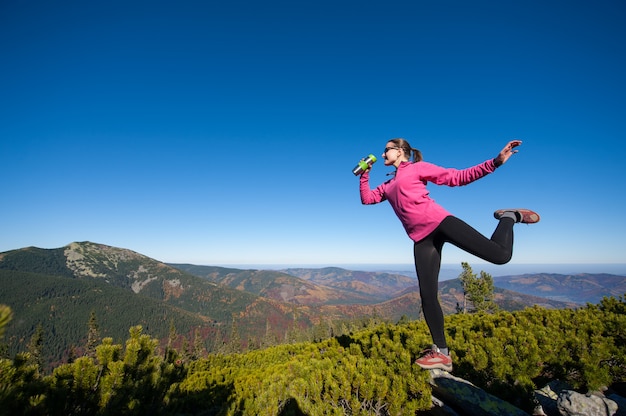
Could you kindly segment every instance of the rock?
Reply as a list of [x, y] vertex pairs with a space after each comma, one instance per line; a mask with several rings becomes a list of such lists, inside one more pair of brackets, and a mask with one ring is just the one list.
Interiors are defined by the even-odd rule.
[[[540, 390], [534, 390], [534, 400], [539, 404], [545, 416], [562, 416], [557, 406], [557, 402], [559, 393], [564, 390], [569, 390], [571, 387], [567, 384], [558, 380], [553, 380]], [[541, 415], [541, 412], [536, 414]]]
[[[430, 410], [418, 413], [418, 415], [439, 416], [529, 416], [527, 413], [507, 402], [489, 394], [466, 380], [454, 376], [444, 371], [438, 370], [429, 370], [432, 393], [433, 406]], [[568, 384], [558, 380], [554, 380], [543, 388], [534, 392], [534, 399], [537, 404], [533, 411], [533, 416], [626, 416], [626, 399], [613, 389], [607, 389], [607, 397], [600, 391], [583, 394], [573, 391]]]
[[432, 401], [433, 405], [430, 410], [425, 411], [421, 411], [417, 412], [417, 416], [462, 416], [447, 405], [442, 401], [434, 396], [432, 396]]
[[615, 416], [618, 410], [618, 406], [616, 402], [610, 399], [596, 395], [584, 395], [571, 390], [564, 390], [559, 395], [557, 402], [557, 406], [562, 415], [567, 416]]
[[440, 399], [452, 408], [457, 410], [461, 415], [482, 416], [529, 416], [527, 413], [507, 402], [491, 395], [467, 381], [440, 370], [429, 370], [431, 379], [430, 383], [432, 386], [433, 395]]

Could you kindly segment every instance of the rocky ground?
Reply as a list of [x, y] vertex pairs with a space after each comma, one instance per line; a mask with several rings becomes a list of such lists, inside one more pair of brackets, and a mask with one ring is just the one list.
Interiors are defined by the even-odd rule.
[[582, 394], [573, 390], [565, 384], [558, 381], [554, 381], [543, 388], [535, 391], [534, 396], [536, 404], [534, 411], [530, 414], [516, 407], [509, 403], [489, 394], [467, 381], [440, 370], [430, 370], [433, 399], [433, 408], [429, 411], [422, 414], [426, 416], [525, 416], [531, 415], [536, 416], [626, 416], [626, 382], [601, 391]]

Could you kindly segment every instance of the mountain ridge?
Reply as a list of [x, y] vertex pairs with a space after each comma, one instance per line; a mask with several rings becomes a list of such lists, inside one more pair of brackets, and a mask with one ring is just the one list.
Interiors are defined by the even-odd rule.
[[599, 303], [603, 297], [618, 297], [626, 294], [626, 277], [605, 273], [593, 274], [589, 273], [567, 274], [544, 273], [500, 276], [494, 278], [494, 285], [517, 292], [559, 301], [570, 302], [583, 305], [587, 303]]
[[[188, 264], [168, 264], [173, 267], [220, 284], [236, 289], [249, 291], [258, 295], [271, 297], [275, 299], [298, 304], [316, 305], [327, 304], [348, 304], [365, 303], [372, 304], [389, 300], [394, 297], [394, 291], [399, 292], [414, 284], [413, 279], [402, 275], [395, 275], [395, 280], [405, 281], [403, 285], [387, 286], [393, 289], [391, 293], [382, 285], [375, 285], [362, 280], [374, 280], [372, 279], [353, 279], [352, 277], [367, 275], [372, 276], [392, 276], [391, 274], [375, 272], [355, 272], [339, 268], [330, 268], [314, 269], [290, 269], [270, 271], [266, 270], [221, 268], [216, 266], [203, 266]], [[290, 294], [285, 292], [295, 292]]]
[[[313, 269], [295, 268], [280, 270], [237, 269], [208, 266], [166, 264], [131, 250], [88, 242], [73, 242], [63, 247], [52, 249], [29, 247], [0, 253], [0, 303], [12, 306], [18, 318], [6, 333], [13, 350], [23, 347], [39, 322], [55, 336], [57, 344], [47, 358], [58, 361], [66, 357], [71, 346], [80, 346], [86, 333], [89, 311], [95, 311], [100, 318], [103, 333], [122, 340], [130, 327], [139, 324], [150, 330], [151, 334], [165, 342], [169, 335], [171, 322], [180, 322], [179, 342], [182, 336], [190, 339], [199, 334], [202, 346], [208, 351], [219, 349], [239, 338], [241, 345], [262, 344], [267, 341], [282, 342], [325, 322], [359, 319], [373, 315], [390, 321], [419, 318], [421, 309], [417, 279], [393, 273], [356, 271], [333, 267]], [[536, 304], [550, 308], [572, 308], [580, 305], [569, 300], [564, 302], [495, 286], [496, 302], [505, 310], [515, 310]], [[455, 313], [457, 305], [464, 298], [459, 279], [440, 281], [440, 297], [445, 314]], [[619, 289], [623, 276], [611, 280]], [[590, 283], [589, 287], [598, 288], [597, 283]]]

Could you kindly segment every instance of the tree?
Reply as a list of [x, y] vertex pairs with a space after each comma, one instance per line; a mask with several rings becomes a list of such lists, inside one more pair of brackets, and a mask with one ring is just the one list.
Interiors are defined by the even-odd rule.
[[[2, 340], [4, 334], [5, 328], [12, 319], [12, 311], [10, 307], [5, 305], [0, 305], [0, 340]], [[0, 352], [0, 359], [8, 357], [8, 344], [4, 343], [5, 342], [0, 342]]]
[[95, 357], [96, 347], [100, 341], [99, 327], [97, 323], [95, 311], [91, 310], [90, 317], [88, 323], [88, 334], [87, 339], [86, 350], [85, 355], [89, 357]]
[[493, 279], [491, 275], [483, 271], [480, 272], [480, 278], [473, 273], [471, 266], [466, 262], [462, 262], [463, 272], [459, 275], [464, 291], [464, 303], [462, 309], [463, 313], [467, 313], [467, 301], [472, 303], [476, 312], [482, 312], [497, 311], [497, 306], [494, 301], [494, 288]]
[[0, 338], [2, 338], [4, 334], [5, 327], [7, 326], [10, 321], [12, 317], [12, 311], [10, 307], [5, 305], [0, 305]]
[[40, 322], [35, 329], [35, 331], [30, 340], [28, 344], [28, 350], [30, 357], [29, 362], [41, 368], [43, 364], [42, 357], [42, 350], [44, 341], [43, 338], [44, 338], [43, 333], [44, 335], [43, 327]]
[[203, 338], [202, 337], [199, 328], [194, 329], [194, 340], [193, 359], [196, 360], [200, 358], [206, 354], [206, 351]]
[[231, 329], [230, 336], [227, 343], [223, 347], [222, 352], [227, 353], [234, 353], [241, 352], [242, 344], [240, 333], [238, 327], [237, 321], [235, 317], [233, 318]]
[[180, 357], [174, 346], [175, 343], [178, 337], [177, 331], [173, 319], [170, 322], [170, 326], [169, 330], [168, 341], [164, 354], [164, 358], [166, 362], [174, 362]]
[[170, 323], [167, 348], [169, 349], [173, 348], [177, 338], [177, 331], [175, 326], [174, 319], [170, 319]]

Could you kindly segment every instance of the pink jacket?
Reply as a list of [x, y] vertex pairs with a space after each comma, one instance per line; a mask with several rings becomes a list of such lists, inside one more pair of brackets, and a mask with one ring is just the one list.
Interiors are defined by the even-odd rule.
[[372, 190], [369, 186], [369, 171], [360, 176], [360, 194], [362, 203], [368, 205], [388, 200], [404, 227], [408, 235], [413, 241], [418, 242], [430, 234], [450, 213], [430, 198], [426, 187], [427, 181], [438, 185], [457, 186], [466, 185], [487, 175], [496, 169], [493, 160], [489, 159], [481, 164], [461, 170], [450, 168], [445, 168], [426, 162], [402, 162], [397, 169], [394, 178], [387, 181]]

